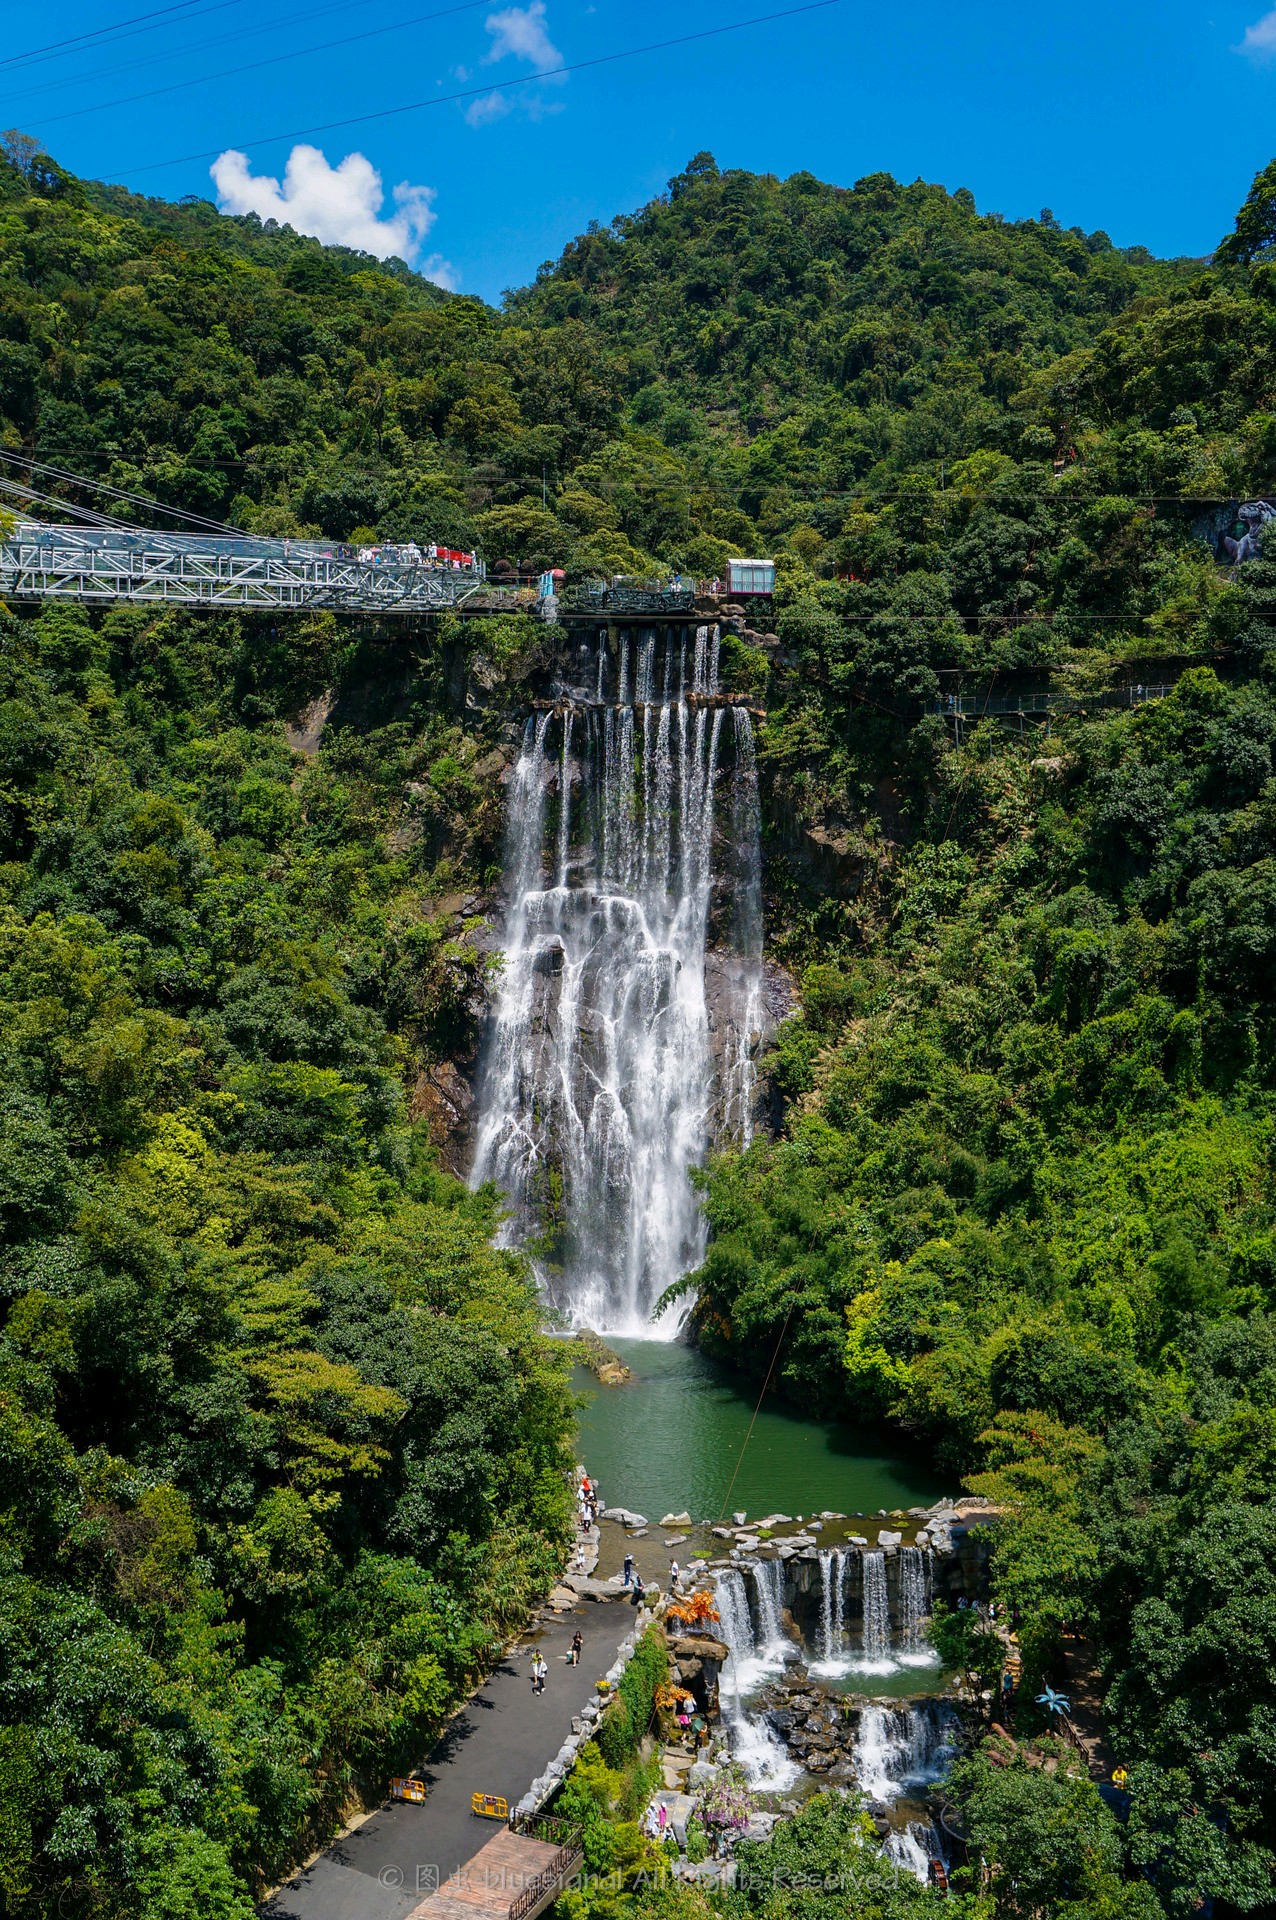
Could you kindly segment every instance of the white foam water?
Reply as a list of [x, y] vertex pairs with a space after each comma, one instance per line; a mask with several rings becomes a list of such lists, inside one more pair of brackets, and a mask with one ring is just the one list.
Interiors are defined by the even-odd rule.
[[[508, 1240], [551, 1243], [537, 1264], [547, 1293], [573, 1323], [616, 1333], [673, 1338], [680, 1315], [651, 1320], [660, 1293], [703, 1259], [706, 1227], [690, 1176], [713, 1132], [747, 1144], [751, 1132], [762, 1007], [762, 912], [757, 770], [749, 713], [698, 702], [717, 693], [718, 630], [698, 629], [689, 685], [686, 634], [672, 629], [622, 637], [612, 700], [606, 698], [610, 661], [600, 639], [594, 688], [529, 720], [508, 788], [505, 878], [508, 899], [502, 970], [480, 1075], [473, 1183], [493, 1182], [509, 1200]], [[715, 1052], [706, 995], [706, 961], [713, 887], [726, 897], [719, 1044]]]
[[775, 1641], [760, 1640], [753, 1623], [744, 1576], [740, 1570], [730, 1569], [717, 1574], [715, 1586], [722, 1638], [731, 1651], [719, 1678], [719, 1703], [728, 1730], [733, 1757], [742, 1765], [751, 1785], [759, 1791], [780, 1792], [792, 1785], [800, 1771], [767, 1721], [749, 1710], [750, 1699], [762, 1683], [782, 1666], [784, 1657]]
[[845, 1618], [845, 1584], [848, 1556], [844, 1549], [827, 1549], [818, 1553], [821, 1575], [821, 1612], [817, 1657], [808, 1663], [809, 1673], [818, 1678], [836, 1678], [850, 1671], [851, 1657], [848, 1651]]
[[919, 1705], [867, 1705], [862, 1711], [853, 1757], [861, 1789], [868, 1798], [889, 1804], [907, 1790], [921, 1789], [942, 1779], [952, 1763], [955, 1716], [942, 1702], [929, 1701]]
[[899, 1548], [900, 1633], [897, 1654], [900, 1665], [910, 1667], [935, 1667], [940, 1664], [938, 1655], [927, 1639], [926, 1627], [932, 1610], [933, 1558], [930, 1550], [913, 1546]]

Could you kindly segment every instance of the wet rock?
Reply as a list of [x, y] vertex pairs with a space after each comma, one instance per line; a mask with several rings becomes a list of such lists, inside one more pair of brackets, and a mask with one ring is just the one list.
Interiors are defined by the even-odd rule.
[[836, 1756], [833, 1751], [816, 1750], [808, 1753], [805, 1763], [808, 1771], [817, 1774], [829, 1772], [835, 1764]]
[[620, 1506], [604, 1508], [602, 1517], [619, 1522], [627, 1526], [636, 1527], [646, 1527], [648, 1523], [646, 1517]]
[[900, 1547], [902, 1540], [902, 1533], [888, 1529], [880, 1529], [878, 1536], [878, 1546], [887, 1550]]
[[670, 1548], [679, 1545], [684, 1544], [690, 1536], [684, 1533], [678, 1533], [665, 1538], [663, 1543], [666, 1548]]
[[670, 1656], [681, 1663], [685, 1660], [712, 1661], [722, 1664], [729, 1658], [730, 1648], [723, 1642], [709, 1635], [687, 1635], [671, 1639], [669, 1643]]
[[564, 1577], [561, 1584], [578, 1598], [599, 1602], [611, 1602], [630, 1598], [630, 1593], [617, 1582], [599, 1580], [588, 1576], [569, 1574]]
[[411, 1094], [410, 1113], [414, 1119], [423, 1118], [428, 1122], [430, 1140], [436, 1144], [448, 1171], [462, 1173], [469, 1156], [475, 1095], [470, 1081], [452, 1060], [434, 1063], [419, 1073]]
[[[692, 1524], [691, 1515], [686, 1511], [666, 1514], [659, 1523], [662, 1528], [690, 1528]], [[638, 1523], [646, 1525], [645, 1520]]]

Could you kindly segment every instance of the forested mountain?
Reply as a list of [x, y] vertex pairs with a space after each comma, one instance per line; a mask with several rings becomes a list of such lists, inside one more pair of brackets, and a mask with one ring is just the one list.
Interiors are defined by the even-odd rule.
[[[802, 984], [772, 1060], [783, 1131], [707, 1174], [712, 1239], [695, 1319], [704, 1343], [806, 1402], [916, 1434], [1017, 1516], [998, 1544], [998, 1591], [1020, 1610], [1033, 1674], [1053, 1673], [1062, 1622], [1086, 1622], [1104, 1651], [1112, 1726], [1138, 1764], [1133, 1817], [1101, 1910], [1062, 1896], [1039, 1912], [1189, 1913], [1203, 1888], [1249, 1911], [1272, 1899], [1276, 1620], [1276, 1221], [1272, 1206], [1276, 559], [1219, 564], [1235, 503], [1276, 483], [1272, 179], [1261, 179], [1219, 264], [1161, 263], [1072, 229], [979, 215], [968, 195], [872, 176], [852, 190], [724, 173], [701, 155], [652, 207], [575, 242], [502, 312], [296, 235], [79, 181], [16, 143], [0, 172], [0, 444], [264, 532], [480, 540], [488, 557], [590, 570], [719, 569], [730, 551], [777, 553], [776, 646], [731, 642], [725, 667], [768, 706], [761, 745], [771, 948]], [[495, 746], [547, 644], [529, 622], [474, 622], [399, 642], [336, 623], [57, 609], [0, 629], [0, 1133], [0, 1512], [0, 1885], [7, 1914], [228, 1920], [433, 1728], [557, 1564], [566, 1526], [571, 1396], [519, 1261], [491, 1247], [496, 1208], [442, 1171], [423, 1114], [429, 1073], [469, 1057], [486, 964], [474, 930], [499, 847]], [[1046, 733], [944, 718], [960, 689], [1070, 694]], [[1018, 1912], [1004, 1874], [981, 1911]]]

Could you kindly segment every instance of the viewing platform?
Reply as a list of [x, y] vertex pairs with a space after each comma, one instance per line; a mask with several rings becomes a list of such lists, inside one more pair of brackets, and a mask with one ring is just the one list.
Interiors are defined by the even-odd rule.
[[289, 612], [324, 610], [390, 615], [430, 613], [455, 608], [484, 585], [484, 565], [368, 558], [336, 542], [266, 539], [215, 534], [176, 533], [20, 522], [0, 544], [0, 596], [12, 602], [68, 601], [89, 604], [167, 604], [199, 608]]
[[658, 714], [665, 705], [677, 705], [680, 699], [690, 709], [715, 709], [744, 708], [754, 720], [765, 721], [767, 712], [750, 694], [737, 692], [711, 692], [688, 690], [680, 694], [671, 695], [669, 700], [633, 701], [611, 701], [567, 696], [533, 698], [529, 704], [533, 712], [549, 712], [561, 717], [566, 714], [581, 715], [593, 711], [633, 712], [639, 716], [649, 711]]

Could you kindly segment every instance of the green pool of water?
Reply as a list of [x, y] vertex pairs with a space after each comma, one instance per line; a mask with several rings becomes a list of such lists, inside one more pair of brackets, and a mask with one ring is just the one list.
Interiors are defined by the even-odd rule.
[[580, 1416], [578, 1454], [609, 1504], [632, 1508], [657, 1521], [664, 1512], [688, 1510], [694, 1521], [716, 1521], [728, 1505], [755, 1518], [775, 1510], [802, 1517], [824, 1510], [867, 1513], [925, 1504], [958, 1489], [937, 1479], [923, 1459], [887, 1449], [870, 1436], [802, 1417], [768, 1395], [749, 1436], [758, 1390], [755, 1383], [741, 1383], [693, 1349], [678, 1343], [618, 1340], [611, 1343], [636, 1376], [627, 1386], [606, 1388], [582, 1369], [575, 1384], [592, 1397]]

